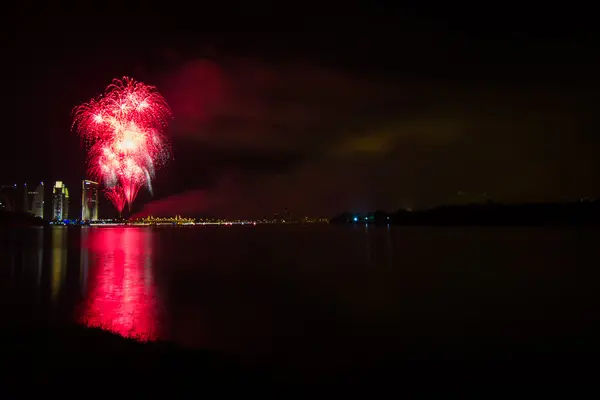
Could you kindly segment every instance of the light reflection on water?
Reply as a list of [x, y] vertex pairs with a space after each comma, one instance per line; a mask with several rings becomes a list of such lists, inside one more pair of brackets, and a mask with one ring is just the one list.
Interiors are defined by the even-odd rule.
[[0, 294], [2, 318], [29, 321], [36, 317], [95, 326], [144, 340], [157, 338], [192, 347], [296, 357], [323, 359], [325, 353], [331, 353], [331, 363], [364, 352], [386, 351], [403, 343], [395, 338], [426, 338], [439, 333], [460, 341], [464, 334], [501, 340], [518, 332], [519, 337], [558, 334], [572, 326], [587, 327], [597, 314], [599, 269], [586, 261], [597, 257], [600, 230], [505, 228], [423, 228], [377, 227], [359, 224], [347, 226], [169, 227], [106, 227], [94, 228], [0, 229]]
[[52, 251], [51, 274], [51, 297], [53, 305], [56, 306], [58, 301], [58, 297], [66, 276], [68, 247], [67, 244], [67, 227], [57, 227], [52, 230]]
[[87, 296], [78, 313], [78, 321], [88, 326], [99, 327], [130, 337], [146, 340], [152, 339], [157, 335], [156, 322], [156, 309], [155, 289], [152, 278], [152, 261], [151, 230], [143, 228], [115, 228], [89, 229], [83, 228], [81, 236], [81, 252], [80, 278], [87, 283]]

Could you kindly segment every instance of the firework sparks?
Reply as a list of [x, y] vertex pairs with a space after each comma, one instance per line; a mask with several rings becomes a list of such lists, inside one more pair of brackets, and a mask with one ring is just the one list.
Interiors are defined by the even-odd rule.
[[105, 192], [106, 197], [110, 200], [118, 211], [120, 213], [122, 212], [126, 203], [126, 198], [122, 187], [118, 186], [112, 187], [106, 187]]
[[156, 170], [167, 162], [171, 154], [167, 140], [162, 133], [172, 115], [165, 100], [154, 87], [125, 77], [121, 80], [115, 79], [106, 89], [105, 93], [75, 108], [73, 125], [87, 144], [89, 173], [90, 177], [104, 182], [106, 195], [120, 213], [127, 203], [129, 210], [141, 187], [146, 186], [150, 192], [152, 188], [151, 182]]

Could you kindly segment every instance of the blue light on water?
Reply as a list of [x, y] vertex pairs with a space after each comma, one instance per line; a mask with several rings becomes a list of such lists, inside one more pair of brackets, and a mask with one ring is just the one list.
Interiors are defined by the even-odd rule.
[[353, 219], [356, 223], [358, 221], [358, 217], [354, 217]]

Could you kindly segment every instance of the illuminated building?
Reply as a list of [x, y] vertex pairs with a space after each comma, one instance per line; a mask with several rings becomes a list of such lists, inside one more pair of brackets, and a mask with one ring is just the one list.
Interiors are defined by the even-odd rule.
[[53, 190], [53, 219], [58, 221], [68, 219], [69, 193], [67, 188], [62, 181], [56, 181]]
[[86, 180], [82, 180], [82, 214], [81, 219], [84, 221], [94, 221], [98, 220], [98, 190], [99, 186], [97, 182]]
[[27, 211], [39, 218], [43, 218], [44, 212], [44, 185], [42, 181], [37, 186], [35, 190], [27, 192], [26, 203], [27, 201]]

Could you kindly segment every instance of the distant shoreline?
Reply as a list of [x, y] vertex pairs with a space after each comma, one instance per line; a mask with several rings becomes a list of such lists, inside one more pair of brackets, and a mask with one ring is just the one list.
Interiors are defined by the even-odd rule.
[[330, 222], [336, 224], [363, 224], [417, 226], [556, 226], [600, 226], [600, 201], [587, 201], [572, 203], [547, 203], [503, 204], [494, 203], [459, 205], [446, 205], [424, 210], [411, 211], [407, 210], [400, 210], [390, 213], [379, 211], [364, 213], [352, 213], [346, 212], [332, 218]]
[[[344, 212], [330, 219], [329, 224], [361, 224], [411, 226], [511, 226], [536, 227], [561, 227], [600, 226], [600, 200], [566, 203], [543, 203], [503, 204], [490, 202], [482, 204], [454, 205], [444, 205], [429, 209], [415, 211], [403, 209], [393, 212], [378, 211], [363, 213], [356, 213]], [[207, 225], [229, 226], [233, 225], [252, 226], [258, 223], [249, 221], [210, 223], [204, 222], [188, 223], [154, 222], [150, 223], [134, 222], [123, 222], [57, 225], [57, 226], [124, 227], [165, 226], [171, 227]], [[29, 214], [0, 211], [0, 226], [17, 227], [39, 227], [52, 226], [50, 222]], [[302, 222], [289, 223], [283, 225], [296, 224], [303, 224]], [[273, 225], [273, 223], [264, 223], [264, 225]]]

